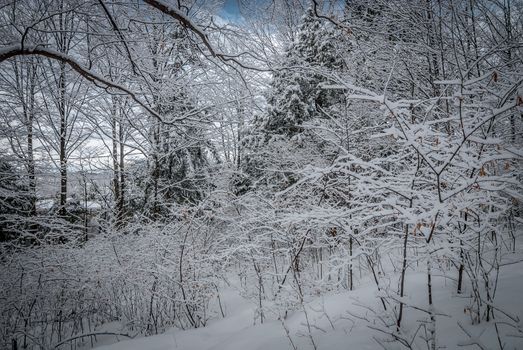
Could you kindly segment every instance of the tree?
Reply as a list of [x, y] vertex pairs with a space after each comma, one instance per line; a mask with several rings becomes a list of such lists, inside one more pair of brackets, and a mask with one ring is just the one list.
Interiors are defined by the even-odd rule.
[[[269, 93], [267, 112], [261, 117], [256, 118], [254, 124], [244, 137], [244, 143], [251, 149], [243, 165], [246, 172], [252, 177], [251, 182], [255, 182], [263, 178], [263, 169], [270, 168], [284, 170], [280, 173], [275, 173], [269, 170], [265, 174], [271, 174], [264, 182], [276, 185], [274, 189], [283, 188], [296, 180], [292, 172], [307, 163], [313, 161], [310, 155], [329, 158], [333, 156], [333, 150], [315, 134], [331, 113], [336, 113], [344, 102], [341, 93], [322, 89], [322, 85], [329, 82], [326, 71], [342, 71], [343, 65], [337, 43], [335, 30], [315, 16], [312, 9], [308, 9], [303, 17], [295, 39], [286, 50], [278, 68], [274, 73]], [[276, 162], [271, 156], [277, 153], [285, 156]], [[285, 148], [289, 148], [293, 151], [289, 152]]]
[[22, 174], [10, 164], [3, 156], [0, 160], [0, 190], [1, 194], [0, 209], [0, 242], [10, 241], [16, 239], [23, 243], [32, 241], [30, 237], [26, 241], [25, 232], [29, 227], [24, 227], [26, 217], [30, 216], [32, 212], [33, 199]]

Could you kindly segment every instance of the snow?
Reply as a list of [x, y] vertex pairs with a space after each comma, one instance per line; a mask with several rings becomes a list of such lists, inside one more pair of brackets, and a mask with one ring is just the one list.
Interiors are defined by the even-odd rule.
[[51, 199], [46, 199], [42, 200], [38, 200], [36, 203], [36, 208], [39, 210], [48, 210], [52, 209], [55, 203], [55, 200]]
[[101, 210], [102, 207], [100, 203], [92, 201], [86, 201], [88, 202], [83, 202], [82, 205], [83, 207], [88, 209], [91, 210]]
[[458, 79], [453, 79], [455, 80], [436, 80], [435, 79], [434, 84], [443, 85], [459, 85], [463, 82], [462, 81]]
[[[72, 204], [79, 203], [79, 205], [82, 209], [97, 210], [101, 210], [102, 206], [99, 202], [91, 201], [86, 201], [88, 202], [83, 201], [77, 202], [79, 201], [71, 197], [68, 197], [66, 201], [67, 201], [68, 204]], [[36, 203], [36, 208], [39, 210], [51, 210], [56, 204], [56, 200], [52, 199], [44, 199], [42, 200], [38, 200]]]
[[[279, 350], [294, 349], [285, 332], [286, 327], [293, 344], [299, 349], [314, 349], [307, 331], [307, 319], [302, 309], [292, 313], [282, 322], [275, 317], [262, 324], [254, 324], [256, 306], [239, 295], [237, 289], [233, 286], [224, 290], [221, 295], [221, 301], [227, 317], [213, 320], [205, 327], [196, 329], [182, 330], [171, 329], [163, 334], [109, 344], [115, 341], [114, 337], [103, 338], [107, 344], [96, 348], [100, 350], [132, 350], [136, 349], [165, 350], [179, 349], [188, 350], [241, 350], [248, 349], [257, 350], [268, 349]], [[317, 349], [376, 349], [380, 347], [375, 339], [380, 339], [385, 336], [372, 328], [380, 328], [375, 320], [371, 320], [372, 312], [380, 313], [382, 308], [375, 285], [369, 279], [365, 284], [357, 286], [355, 290], [338, 293], [330, 293], [307, 301], [305, 307], [311, 327], [311, 334]], [[455, 295], [455, 284], [443, 276], [433, 275], [434, 291], [434, 304], [432, 308], [428, 307], [426, 297], [426, 275], [421, 272], [410, 272], [407, 276], [407, 295], [401, 300], [407, 304], [406, 323], [412, 327], [417, 321], [428, 317], [426, 310], [432, 310], [436, 315], [436, 335], [439, 348], [456, 349], [458, 345], [483, 344], [485, 349], [498, 348], [494, 323], [483, 322], [473, 326], [467, 312], [468, 304], [468, 289], [461, 295]], [[496, 299], [496, 308], [510, 310], [510, 314], [523, 315], [523, 306], [520, 302], [520, 292], [523, 288], [523, 260], [511, 262], [502, 268]], [[505, 336], [515, 332], [510, 328], [498, 325], [498, 330], [504, 334], [505, 349], [517, 349], [523, 347], [523, 338]], [[496, 321], [502, 323], [506, 318], [502, 313], [496, 312]], [[403, 333], [407, 336], [412, 333], [408, 330]], [[368, 322], [358, 318], [369, 318]]]
[[116, 83], [105, 78], [96, 72], [87, 68], [75, 58], [53, 49], [49, 48], [44, 44], [37, 44], [35, 45], [11, 45], [0, 48], [0, 62], [1, 62], [10, 57], [18, 55], [25, 55], [29, 54], [40, 55], [61, 61], [66, 63], [85, 78], [99, 86], [106, 88], [112, 88], [120, 91], [126, 94], [157, 119], [163, 120], [161, 115], [160, 115], [137, 97], [137, 95], [122, 85]]
[[[71, 51], [53, 39], [64, 6], [6, 6], [0, 10], [9, 23], [0, 51], [0, 62], [20, 56], [40, 56], [67, 65], [75, 75], [36, 59], [4, 62], [1, 88], [9, 129], [2, 135], [4, 174], [0, 218], [0, 282], [1, 348], [69, 348], [130, 349], [379, 349], [456, 349], [462, 346], [486, 349], [523, 349], [523, 252], [515, 252], [522, 228], [522, 126], [516, 112], [523, 111], [521, 62], [509, 58], [521, 56], [508, 33], [497, 33], [485, 18], [502, 23], [511, 7], [490, 13], [480, 5], [460, 8], [442, 2], [439, 11], [383, 5], [371, 22], [355, 13], [349, 27], [309, 9], [286, 48], [287, 25], [262, 13], [282, 10], [278, 1], [263, 9], [247, 6], [255, 21], [236, 26], [216, 26], [211, 17], [220, 4], [187, 7], [173, 0], [144, 0], [143, 7], [116, 3], [95, 21], [91, 42], [78, 28], [70, 28]], [[466, 20], [475, 8], [481, 58], [458, 45], [469, 37], [459, 22], [438, 33], [439, 48], [430, 41], [412, 47], [420, 21], [428, 14], [441, 23], [446, 13]], [[63, 174], [43, 190], [38, 174], [54, 175]], [[440, 52], [441, 69], [432, 69], [426, 55]], [[77, 21], [90, 23], [89, 7], [81, 5], [71, 13], [85, 13]], [[90, 172], [109, 175], [102, 186], [90, 180]], [[67, 205], [61, 209], [55, 193], [68, 180], [61, 194]], [[39, 193], [36, 215], [27, 204]], [[463, 279], [463, 294], [457, 294], [457, 272]], [[385, 24], [391, 21], [398, 25], [392, 32]], [[362, 28], [366, 39], [354, 41]]]

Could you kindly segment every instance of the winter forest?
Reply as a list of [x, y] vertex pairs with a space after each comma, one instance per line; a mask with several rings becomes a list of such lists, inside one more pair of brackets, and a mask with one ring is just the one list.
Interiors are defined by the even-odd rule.
[[523, 0], [0, 0], [0, 349], [117, 350], [133, 349], [180, 350], [478, 349], [523, 350]]

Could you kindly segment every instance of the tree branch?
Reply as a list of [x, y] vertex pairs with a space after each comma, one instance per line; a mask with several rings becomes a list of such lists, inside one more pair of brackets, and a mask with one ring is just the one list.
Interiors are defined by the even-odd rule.
[[85, 67], [72, 57], [55, 50], [47, 48], [39, 44], [31, 46], [12, 45], [0, 49], [0, 63], [8, 59], [16, 56], [31, 55], [37, 55], [46, 57], [66, 63], [68, 65], [86, 79], [107, 90], [110, 88], [120, 91], [128, 95], [137, 103], [153, 116], [162, 122], [164, 122], [162, 116], [148, 106], [138, 98], [136, 94], [125, 87], [109, 80]]

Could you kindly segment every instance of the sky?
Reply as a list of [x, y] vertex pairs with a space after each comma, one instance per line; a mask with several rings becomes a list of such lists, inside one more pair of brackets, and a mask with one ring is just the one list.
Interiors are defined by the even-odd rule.
[[241, 16], [239, 11], [239, 7], [238, 0], [226, 0], [220, 14], [221, 17], [232, 22], [236, 22], [239, 21]]

